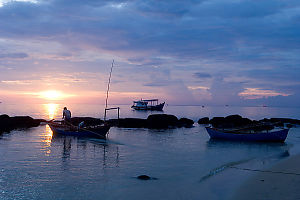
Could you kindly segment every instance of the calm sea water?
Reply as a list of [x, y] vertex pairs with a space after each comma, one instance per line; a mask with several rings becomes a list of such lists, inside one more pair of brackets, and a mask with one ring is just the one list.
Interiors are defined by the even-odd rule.
[[[292, 128], [284, 144], [274, 144], [210, 141], [204, 127], [195, 123], [194, 128], [182, 128], [166, 130], [111, 128], [107, 141], [96, 139], [82, 139], [74, 137], [53, 137], [50, 128], [46, 125], [24, 130], [16, 130], [9, 133], [5, 133], [0, 136], [0, 199], [230, 199], [233, 194], [246, 179], [256, 173], [232, 168], [231, 166], [244, 168], [259, 169], [266, 168], [279, 161], [289, 156], [300, 153], [300, 128]], [[300, 108], [244, 107], [213, 107], [187, 106], [166, 106], [164, 113], [173, 114], [179, 117], [187, 117], [197, 121], [200, 117], [225, 116], [231, 114], [237, 114], [254, 119], [260, 119], [266, 117], [288, 117], [300, 119]], [[19, 115], [29, 115], [35, 118], [60, 119], [63, 105], [52, 104], [36, 105], [22, 105], [0, 104], [0, 114]], [[89, 116], [103, 118], [103, 105], [81, 105], [67, 105], [72, 112], [73, 116]], [[121, 117], [136, 117], [145, 118], [152, 112], [132, 111], [129, 105], [121, 105]], [[158, 180], [143, 181], [134, 178], [144, 173]], [[116, 111], [110, 111], [109, 118], [116, 118]]]

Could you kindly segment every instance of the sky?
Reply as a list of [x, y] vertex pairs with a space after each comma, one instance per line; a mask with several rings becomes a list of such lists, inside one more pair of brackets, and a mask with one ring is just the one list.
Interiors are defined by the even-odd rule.
[[25, 102], [38, 103], [54, 102], [61, 103], [95, 103], [104, 104], [109, 74], [113, 59], [114, 65], [110, 87], [109, 104], [128, 104], [137, 99], [157, 98], [172, 105], [217, 105], [268, 106], [299, 106], [300, 90], [300, 0], [149, 0], [145, 1], [133, 0], [17, 0], [0, 0], [0, 102], [21, 103]]

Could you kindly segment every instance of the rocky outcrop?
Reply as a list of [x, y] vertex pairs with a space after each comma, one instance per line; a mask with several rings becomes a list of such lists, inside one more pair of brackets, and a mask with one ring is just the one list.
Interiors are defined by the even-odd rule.
[[152, 114], [154, 115], [149, 115], [147, 119], [147, 127], [153, 129], [161, 129], [174, 128], [178, 126], [178, 123], [179, 121], [177, 117], [173, 115], [163, 114]]
[[135, 178], [138, 178], [136, 179], [143, 180], [158, 180], [158, 178], [147, 176], [149, 175], [141, 175]]
[[300, 120], [296, 119], [286, 118], [272, 118], [268, 119], [264, 118], [265, 119], [259, 121], [268, 122], [279, 124], [281, 123], [284, 124], [282, 123], [287, 123], [295, 125], [300, 125]]
[[117, 126], [119, 127], [130, 128], [143, 128], [147, 127], [147, 121], [146, 119], [134, 118], [125, 118], [123, 119], [119, 119], [118, 122]]
[[178, 127], [183, 127], [188, 128], [193, 127], [194, 121], [190, 119], [186, 118], [180, 118], [178, 122], [178, 126], [177, 124]]
[[104, 121], [100, 119], [96, 118], [88, 117], [73, 117], [71, 120], [72, 124], [76, 126], [83, 121], [84, 121], [85, 126], [91, 126], [100, 125], [104, 123]]
[[211, 123], [213, 127], [220, 128], [230, 128], [246, 126], [253, 124], [253, 121], [247, 118], [244, 118], [239, 115], [230, 115], [226, 117], [215, 117], [210, 120], [210, 125]]
[[182, 118], [178, 120], [177, 116], [165, 114], [155, 114], [153, 115], [149, 115], [147, 119], [133, 118], [109, 119], [106, 123], [107, 123], [112, 126], [120, 127], [125, 128], [144, 128], [159, 129], [163, 129], [181, 127], [192, 127], [194, 123], [194, 121], [190, 119], [186, 118]]
[[33, 117], [25, 116], [20, 116], [10, 117], [7, 115], [0, 115], [0, 133], [4, 132], [8, 132], [15, 129], [23, 128], [27, 128], [39, 126], [40, 122], [44, 121], [46, 120], [36, 119], [31, 118]]
[[198, 124], [209, 124], [209, 118], [207, 117], [203, 117], [205, 118], [202, 118], [198, 120]]

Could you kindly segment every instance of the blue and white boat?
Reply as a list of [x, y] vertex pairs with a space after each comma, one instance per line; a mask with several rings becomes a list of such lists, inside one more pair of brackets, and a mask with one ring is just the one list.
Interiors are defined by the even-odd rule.
[[240, 141], [262, 142], [284, 142], [287, 137], [289, 129], [283, 129], [274, 131], [254, 132], [247, 132], [228, 130], [227, 131], [209, 127], [205, 127], [211, 139], [231, 140]]
[[142, 99], [138, 101], [134, 101], [132, 106], [130, 107], [136, 110], [151, 110], [162, 111], [165, 104], [165, 102], [158, 104], [158, 99], [155, 99], [145, 100]]

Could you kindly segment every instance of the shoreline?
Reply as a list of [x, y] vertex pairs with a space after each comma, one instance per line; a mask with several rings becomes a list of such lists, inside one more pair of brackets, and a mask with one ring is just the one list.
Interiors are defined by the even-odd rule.
[[232, 200], [239, 200], [241, 199], [246, 200], [260, 199], [264, 200], [273, 199], [271, 200], [278, 199], [282, 200], [285, 199], [300, 199], [300, 193], [299, 189], [300, 181], [300, 154], [285, 159], [271, 167], [267, 169], [258, 171], [241, 185], [234, 194]]

